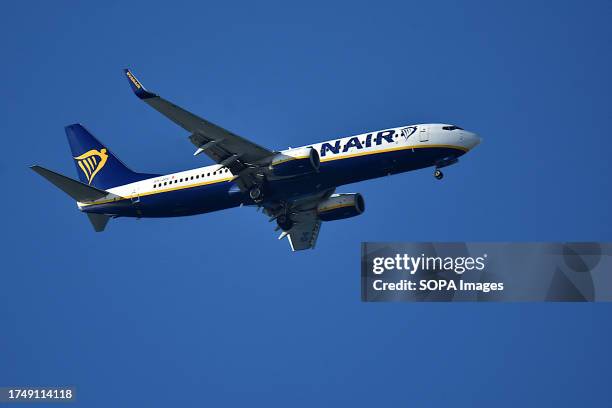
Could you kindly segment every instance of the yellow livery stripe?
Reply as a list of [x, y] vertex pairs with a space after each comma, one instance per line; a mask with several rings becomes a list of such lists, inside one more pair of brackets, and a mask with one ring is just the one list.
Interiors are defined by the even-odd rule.
[[467, 153], [468, 149], [461, 146], [447, 145], [414, 145], [412, 146], [404, 146], [385, 149], [375, 151], [365, 152], [360, 152], [352, 154], [339, 156], [340, 157], [328, 157], [321, 159], [321, 162], [324, 162], [349, 158], [374, 154], [377, 154], [395, 151], [415, 149], [430, 148], [448, 148], [461, 150]]
[[[229, 181], [233, 181], [238, 176], [232, 176], [227, 178], [216, 180], [202, 182], [194, 184], [179, 186], [163, 189], [159, 189], [123, 197], [118, 198], [84, 203], [80, 203], [85, 206], [95, 205], [124, 200], [151, 195], [159, 194], [168, 192], [197, 187]], [[369, 152], [363, 152], [337, 157], [332, 157], [321, 160], [322, 162], [336, 160], [346, 159], [354, 157], [402, 150], [428, 148], [450, 148], [465, 151], [469, 150], [460, 146], [446, 145], [415, 145], [413, 146], [405, 146]], [[342, 204], [323, 210], [327, 211], [345, 206], [349, 206], [353, 204]], [[84, 171], [80, 161], [79, 164]]]
[[289, 161], [296, 160], [300, 160], [309, 158], [309, 156], [302, 156], [300, 157], [288, 157], [285, 159], [280, 160], [273, 163], [272, 162], [273, 166], [275, 166]]
[[329, 207], [322, 209], [322, 212], [325, 212], [333, 210], [340, 208], [353, 206], [353, 203], [345, 203], [343, 204], [338, 204], [334, 206]]
[[179, 190], [198, 187], [201, 186], [213, 184], [229, 181], [231, 181], [238, 176], [233, 176], [223, 179], [210, 181], [187, 185], [169, 188], [150, 191], [139, 194], [135, 194], [118, 198], [98, 201], [92, 202], [82, 203], [83, 206], [96, 205], [101, 204], [105, 204], [111, 202], [120, 201], [134, 198], [163, 193]]

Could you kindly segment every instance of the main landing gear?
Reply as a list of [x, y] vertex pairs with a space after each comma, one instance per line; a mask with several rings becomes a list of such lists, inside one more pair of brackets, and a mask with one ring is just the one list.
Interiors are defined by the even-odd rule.
[[441, 180], [444, 176], [444, 175], [440, 169], [435, 169], [434, 173], [434, 177], [438, 180]]
[[255, 186], [249, 191], [249, 195], [252, 200], [257, 203], [259, 203], [263, 201], [263, 194], [261, 188], [257, 186]]
[[294, 224], [293, 220], [291, 220], [290, 216], [285, 214], [282, 214], [278, 216], [276, 220], [277, 220], [278, 227], [279, 227], [284, 231], [290, 231]]

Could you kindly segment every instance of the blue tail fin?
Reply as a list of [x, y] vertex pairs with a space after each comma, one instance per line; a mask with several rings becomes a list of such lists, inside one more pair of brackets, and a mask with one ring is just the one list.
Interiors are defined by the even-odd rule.
[[131, 170], [124, 164], [107, 148], [86, 129], [81, 124], [73, 124], [65, 127], [66, 133], [80, 180], [84, 183], [103, 190], [121, 185], [130, 183], [157, 176], [154, 174], [136, 173]]

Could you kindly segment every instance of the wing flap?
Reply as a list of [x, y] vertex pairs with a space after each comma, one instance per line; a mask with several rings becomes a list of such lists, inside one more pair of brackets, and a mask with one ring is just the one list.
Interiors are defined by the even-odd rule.
[[289, 230], [287, 235], [289, 240], [292, 251], [298, 251], [308, 249], [314, 249], [321, 227], [321, 222], [318, 218], [315, 211], [304, 211], [306, 212], [301, 212], [294, 216], [295, 221], [295, 225]]

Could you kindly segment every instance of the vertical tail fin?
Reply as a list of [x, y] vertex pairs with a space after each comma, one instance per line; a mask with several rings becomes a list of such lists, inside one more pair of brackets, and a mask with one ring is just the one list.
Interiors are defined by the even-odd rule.
[[86, 129], [80, 124], [73, 124], [65, 127], [66, 133], [80, 180], [84, 183], [100, 189], [107, 189], [120, 185], [134, 182], [156, 176], [152, 174], [136, 173], [130, 169], [123, 163], [107, 148]]

